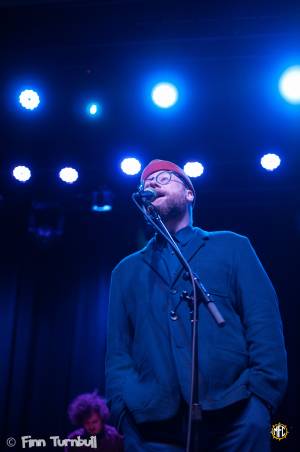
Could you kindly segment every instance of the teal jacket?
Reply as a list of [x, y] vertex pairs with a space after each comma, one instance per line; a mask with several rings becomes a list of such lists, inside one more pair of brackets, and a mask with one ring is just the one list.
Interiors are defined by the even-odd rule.
[[[199, 228], [193, 228], [193, 237], [182, 250], [191, 267], [214, 299], [226, 322], [223, 328], [219, 328], [204, 305], [199, 306], [199, 366], [200, 376], [199, 387], [200, 401], [204, 410], [216, 410], [248, 397], [253, 393], [262, 399], [274, 412], [285, 392], [287, 381], [287, 360], [277, 296], [271, 283], [249, 241], [246, 237], [228, 231], [206, 232]], [[175, 415], [182, 397], [189, 402], [191, 378], [191, 324], [188, 306], [182, 302], [178, 308], [178, 319], [173, 321], [169, 313], [176, 305], [183, 290], [191, 291], [191, 284], [183, 276], [183, 271], [179, 263], [176, 275], [170, 282], [155, 236], [148, 243], [145, 248], [123, 259], [112, 272], [109, 307], [106, 365], [106, 393], [113, 420], [117, 425], [122, 414], [129, 410], [137, 422], [155, 421], [167, 419]]]

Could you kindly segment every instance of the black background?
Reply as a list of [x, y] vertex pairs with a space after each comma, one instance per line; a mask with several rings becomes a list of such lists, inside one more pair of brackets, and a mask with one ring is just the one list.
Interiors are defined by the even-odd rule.
[[[43, 439], [59, 433], [63, 438], [71, 429], [66, 412], [68, 404], [75, 395], [98, 388], [103, 395], [107, 299], [111, 269], [122, 257], [142, 246], [148, 236], [142, 219], [129, 199], [138, 182], [138, 176], [125, 177], [119, 167], [121, 158], [135, 154], [143, 164], [154, 158], [171, 159], [180, 165], [197, 158], [206, 166], [203, 176], [194, 182], [197, 193], [194, 223], [207, 230], [228, 229], [246, 235], [250, 238], [279, 295], [289, 361], [289, 391], [273, 421], [289, 424], [290, 436], [280, 443], [273, 441], [274, 450], [295, 450], [297, 438], [298, 329], [300, 212], [299, 208], [300, 128], [300, 107], [287, 104], [278, 94], [278, 78], [287, 66], [300, 63], [300, 6], [292, 2], [281, 3], [125, 1], [0, 1], [1, 26], [0, 31], [1, 52], [0, 145], [1, 280], [0, 291], [1, 313], [1, 405], [2, 449], [8, 436], [32, 435]], [[28, 232], [28, 222], [33, 202], [56, 203], [64, 217], [64, 234], [58, 237], [42, 241]], [[169, 111], [154, 109], [149, 96], [151, 85], [162, 79], [171, 79], [178, 84], [180, 95], [179, 104]], [[90, 211], [91, 192], [104, 187], [110, 189], [114, 197], [113, 211], [98, 215]], [[16, 100], [20, 87], [35, 86], [41, 94], [41, 107], [32, 112], [23, 111]], [[271, 150], [279, 153], [283, 161], [278, 171], [269, 174], [259, 166], [260, 157]], [[71, 187], [57, 180], [57, 170], [67, 163], [79, 168], [79, 181]], [[11, 169], [18, 163], [31, 165], [33, 176], [28, 185], [21, 184], [11, 178]], [[103, 104], [103, 116], [94, 120], [85, 115], [85, 102], [93, 97]]]

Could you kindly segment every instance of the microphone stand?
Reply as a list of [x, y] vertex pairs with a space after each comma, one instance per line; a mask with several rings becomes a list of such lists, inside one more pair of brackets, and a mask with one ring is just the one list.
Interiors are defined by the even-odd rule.
[[184, 290], [180, 298], [188, 303], [190, 310], [192, 334], [192, 361], [191, 384], [188, 425], [186, 452], [198, 452], [200, 448], [200, 440], [199, 423], [202, 419], [202, 410], [199, 399], [199, 367], [198, 344], [198, 331], [199, 305], [202, 301], [219, 327], [225, 326], [225, 321], [215, 304], [213, 299], [192, 269], [169, 232], [162, 220], [157, 209], [153, 206], [149, 200], [143, 200], [139, 193], [133, 193], [132, 200], [145, 217], [146, 221], [152, 225], [156, 231], [163, 236], [173, 249], [178, 259], [186, 272], [186, 278], [191, 280], [192, 286], [192, 297]]

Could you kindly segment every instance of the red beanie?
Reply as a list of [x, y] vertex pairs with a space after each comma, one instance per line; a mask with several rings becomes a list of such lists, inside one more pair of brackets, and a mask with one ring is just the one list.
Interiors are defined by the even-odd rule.
[[195, 198], [195, 191], [192, 183], [190, 179], [184, 171], [179, 166], [172, 162], [164, 160], [155, 159], [150, 162], [144, 169], [141, 175], [141, 183], [144, 184], [144, 182], [150, 174], [151, 174], [158, 171], [171, 171], [178, 174], [185, 181], [187, 185], [192, 191]]

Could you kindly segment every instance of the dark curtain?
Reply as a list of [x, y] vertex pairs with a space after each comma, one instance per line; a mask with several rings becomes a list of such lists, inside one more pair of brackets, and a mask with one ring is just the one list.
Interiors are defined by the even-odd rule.
[[43, 241], [27, 233], [25, 215], [21, 223], [17, 213], [2, 217], [1, 238], [1, 285], [0, 289], [1, 305], [1, 335], [0, 350], [1, 401], [0, 405], [3, 434], [9, 436], [30, 434], [37, 435], [41, 438], [57, 434], [65, 435], [71, 427], [68, 421], [66, 410], [71, 399], [80, 393], [98, 389], [100, 394], [104, 394], [104, 364], [106, 329], [106, 320], [110, 272], [114, 262], [105, 231], [113, 229], [109, 226], [110, 219], [104, 222], [85, 217], [80, 220], [70, 217], [66, 223], [64, 236]]
[[[0, 349], [0, 410], [3, 445], [6, 437], [26, 435], [47, 439], [51, 435], [60, 435], [63, 439], [72, 429], [67, 414], [68, 403], [78, 394], [98, 389], [100, 394], [104, 394], [104, 364], [108, 294], [111, 270], [122, 257], [143, 246], [145, 238], [142, 227], [143, 221], [134, 210], [95, 216], [90, 213], [71, 213], [66, 216], [64, 236], [42, 241], [27, 232], [28, 212], [20, 212], [11, 208], [1, 211], [0, 238], [0, 328], [1, 334]], [[208, 230], [227, 229], [246, 235], [250, 238], [279, 295], [289, 361], [289, 390], [273, 422], [287, 423], [291, 433], [284, 443], [272, 442], [274, 450], [295, 450], [297, 417], [296, 395], [298, 390], [298, 296], [299, 290], [298, 263], [296, 250], [299, 246], [299, 226], [294, 217], [295, 205], [283, 204], [280, 216], [275, 203], [250, 206], [215, 204], [203, 198], [201, 207], [195, 213], [195, 223]]]

